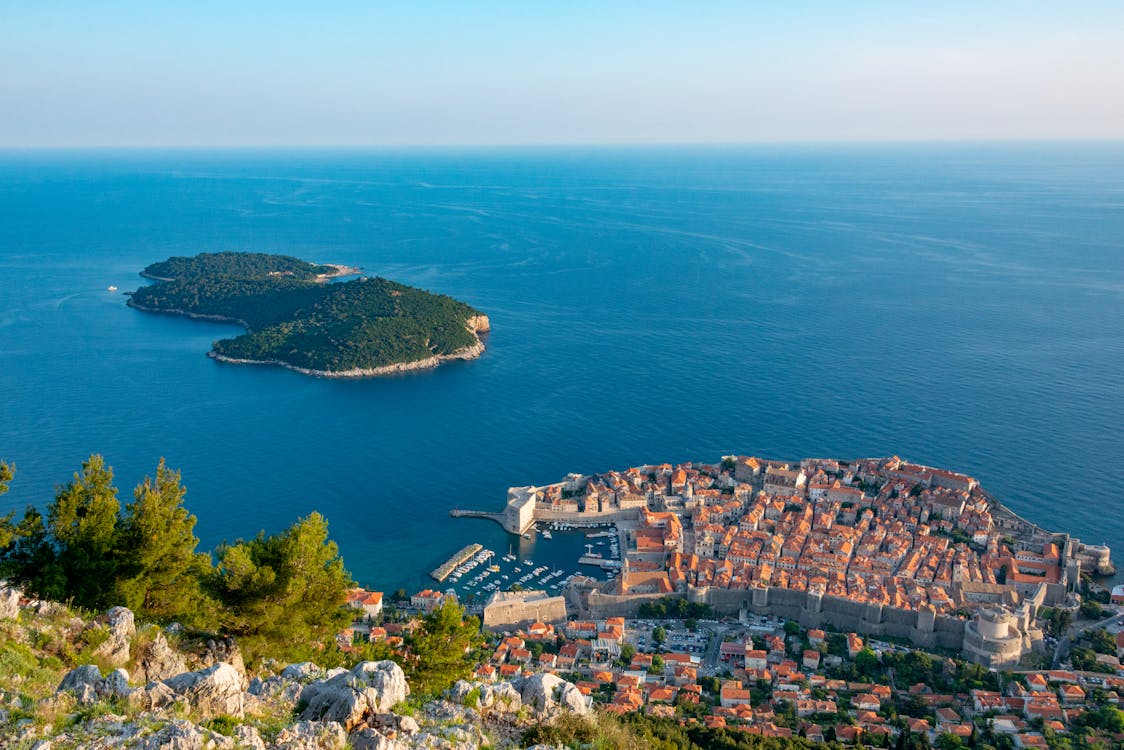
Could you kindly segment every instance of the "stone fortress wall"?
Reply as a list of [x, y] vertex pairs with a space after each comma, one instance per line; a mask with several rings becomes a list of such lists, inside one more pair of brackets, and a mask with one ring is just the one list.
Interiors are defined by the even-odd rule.
[[[672, 594], [672, 596], [710, 605], [718, 615], [737, 616], [742, 609], [756, 614], [777, 616], [795, 621], [807, 628], [827, 626], [836, 630], [908, 639], [919, 647], [958, 649], [962, 647], [967, 621], [960, 618], [935, 614], [931, 609], [911, 610], [877, 604], [857, 602], [845, 598], [776, 587], [768, 587], [746, 590], [692, 588], [685, 594]], [[595, 617], [625, 616], [634, 618], [643, 602], [661, 598], [661, 594], [641, 595], [613, 595], [594, 589], [588, 593], [588, 615]]]

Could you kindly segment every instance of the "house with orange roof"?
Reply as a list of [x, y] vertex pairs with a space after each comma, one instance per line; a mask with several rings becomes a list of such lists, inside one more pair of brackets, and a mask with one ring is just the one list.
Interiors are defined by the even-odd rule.
[[856, 709], [877, 712], [881, 709], [881, 702], [877, 697], [870, 693], [860, 693], [852, 698], [851, 703]]
[[1085, 691], [1077, 685], [1073, 684], [1064, 684], [1059, 687], [1058, 694], [1062, 703], [1069, 705], [1084, 704], [1086, 697]]
[[381, 615], [383, 608], [383, 596], [382, 592], [369, 591], [362, 588], [348, 590], [346, 600], [348, 605], [359, 610], [363, 611], [366, 616], [374, 618]]
[[733, 681], [727, 681], [722, 684], [720, 691], [720, 705], [725, 708], [732, 708], [741, 705], [751, 705], [752, 701], [751, 692], [743, 688], [740, 683]]

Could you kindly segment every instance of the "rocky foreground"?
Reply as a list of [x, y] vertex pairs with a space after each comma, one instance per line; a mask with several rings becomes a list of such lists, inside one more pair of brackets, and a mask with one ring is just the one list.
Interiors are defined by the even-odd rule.
[[403, 670], [392, 661], [363, 662], [350, 669], [323, 669], [312, 663], [267, 665], [257, 673], [248, 672], [234, 640], [190, 640], [176, 627], [136, 626], [132, 612], [119, 606], [94, 619], [83, 618], [54, 602], [28, 601], [15, 589], [0, 587], [0, 747], [57, 750], [64, 748], [144, 748], [148, 750], [252, 749], [327, 750], [349, 747], [359, 750], [519, 748], [521, 735], [530, 726], [589, 711], [586, 700], [574, 685], [553, 675], [536, 675], [516, 682], [493, 684], [458, 682], [439, 699], [424, 701], [412, 698]]

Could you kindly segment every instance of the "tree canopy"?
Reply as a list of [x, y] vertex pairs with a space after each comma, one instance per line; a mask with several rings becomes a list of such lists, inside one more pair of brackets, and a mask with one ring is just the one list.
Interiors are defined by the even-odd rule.
[[412, 688], [423, 694], [438, 692], [452, 685], [455, 681], [469, 676], [476, 661], [476, 652], [484, 643], [477, 617], [464, 617], [464, 610], [454, 602], [447, 600], [433, 612], [426, 616], [422, 625], [406, 642], [414, 658], [404, 666]]
[[198, 541], [193, 532], [197, 519], [183, 507], [184, 490], [179, 472], [169, 469], [161, 458], [154, 477], [147, 477], [134, 489], [134, 500], [126, 506], [118, 531], [117, 541], [116, 602], [165, 622], [174, 620], [191, 624], [204, 624], [209, 620], [207, 603], [200, 583], [212, 568], [209, 555], [196, 552]]
[[336, 544], [329, 539], [327, 521], [315, 511], [278, 535], [270, 536], [260, 533], [256, 538], [221, 547], [212, 587], [219, 605], [219, 623], [224, 631], [235, 635], [252, 650], [266, 643], [273, 653], [304, 655], [310, 641], [328, 639], [349, 623], [352, 615], [344, 608], [346, 590], [354, 584], [343, 564]]
[[331, 267], [316, 266], [291, 257], [241, 253], [219, 253], [172, 259], [149, 266], [143, 274], [161, 282], [135, 290], [128, 304], [140, 309], [222, 317], [241, 322], [248, 328], [247, 334], [215, 342], [214, 352], [233, 359], [278, 362], [306, 369], [335, 372], [407, 363], [455, 353], [479, 342], [468, 321], [480, 313], [460, 301], [376, 277], [329, 284], [319, 283], [315, 277]]
[[93, 455], [83, 463], [81, 472], [75, 474], [71, 482], [58, 489], [54, 502], [49, 506], [47, 528], [57, 547], [57, 562], [65, 582], [67, 595], [81, 607], [102, 608], [111, 604], [112, 586], [106, 584], [114, 580], [114, 558], [118, 516], [120, 505], [113, 482], [113, 472], [100, 455]]

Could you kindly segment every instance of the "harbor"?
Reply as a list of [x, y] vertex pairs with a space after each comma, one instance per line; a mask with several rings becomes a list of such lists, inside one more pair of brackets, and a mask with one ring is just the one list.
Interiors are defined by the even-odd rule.
[[[507, 550], [480, 548], [450, 567], [443, 581], [445, 591], [452, 591], [465, 603], [481, 603], [498, 590], [537, 589], [558, 595], [575, 576], [609, 580], [615, 578], [622, 564], [617, 530], [610, 524], [601, 524], [595, 527], [579, 526], [562, 522], [540, 522], [521, 536], [510, 536]], [[590, 567], [586, 562], [587, 558], [597, 560]]]

